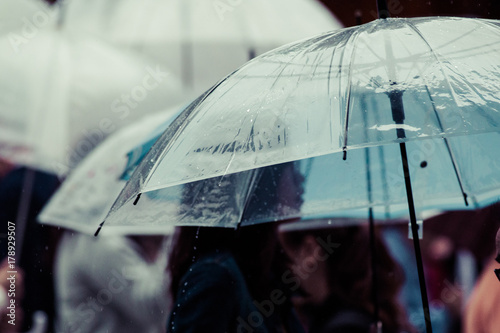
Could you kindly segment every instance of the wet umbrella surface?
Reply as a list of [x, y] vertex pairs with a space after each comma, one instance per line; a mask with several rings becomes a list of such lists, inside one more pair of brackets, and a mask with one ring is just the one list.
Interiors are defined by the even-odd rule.
[[[156, 219], [154, 223], [170, 223], [178, 225], [206, 225], [231, 227], [289, 218], [340, 215], [359, 215], [359, 208], [371, 207], [375, 215], [389, 217], [410, 215], [413, 234], [417, 234], [416, 217], [429, 209], [446, 209], [469, 206], [480, 207], [496, 201], [500, 188], [498, 169], [500, 155], [494, 147], [499, 145], [500, 100], [498, 93], [500, 73], [500, 38], [498, 21], [445, 17], [440, 18], [384, 19], [326, 34], [277, 49], [256, 58], [221, 81], [187, 108], [157, 142], [120, 195], [106, 220], [110, 224], [144, 224], [144, 216], [167, 214], [163, 222]], [[302, 210], [282, 209], [267, 216], [252, 213], [248, 219], [240, 221], [261, 167], [298, 160], [305, 179]], [[225, 181], [231, 183], [231, 200], [214, 201], [199, 193], [209, 193], [218, 187], [227, 188]], [[182, 184], [200, 181], [192, 193], [194, 209], [183, 209]], [[162, 207], [165, 200], [178, 203], [181, 210], [166, 212]], [[188, 215], [205, 202], [205, 211], [198, 220]]]

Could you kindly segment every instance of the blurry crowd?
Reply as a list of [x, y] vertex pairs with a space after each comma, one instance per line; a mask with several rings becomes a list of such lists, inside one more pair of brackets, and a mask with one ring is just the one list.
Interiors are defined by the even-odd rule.
[[[163, 234], [146, 235], [94, 236], [63, 227], [55, 227], [39, 223], [37, 216], [64, 180], [65, 175], [0, 157], [0, 332], [65, 333], [85, 333], [238, 332], [307, 332], [311, 333], [360, 332], [426, 332], [412, 242], [408, 238], [408, 226], [398, 221], [377, 226], [372, 240], [366, 221], [342, 219], [295, 220], [230, 228], [182, 226]], [[158, 105], [148, 100], [154, 97], [153, 86], [176, 77], [184, 89], [170, 91], [170, 107], [198, 95], [249, 59], [279, 45], [323, 31], [340, 28], [341, 24], [315, 0], [291, 1], [304, 2], [323, 12], [314, 25], [312, 19], [302, 26], [289, 21], [284, 30], [291, 34], [287, 38], [258, 42], [247, 26], [243, 47], [237, 43], [230, 48], [224, 49], [231, 36], [215, 47], [204, 47], [208, 42], [197, 43], [202, 33], [174, 45], [181, 36], [169, 37], [168, 43], [156, 48], [149, 44], [162, 36], [153, 34], [150, 39], [136, 44], [124, 42], [138, 28], [130, 27], [134, 22], [156, 31], [166, 27], [160, 23], [172, 18], [143, 19], [130, 2], [116, 1], [121, 7], [105, 6], [96, 1], [72, 1], [68, 4], [66, 20], [71, 29], [93, 35], [106, 28], [111, 41], [131, 53], [147, 53], [149, 68], [140, 86], [128, 86], [123, 95], [111, 93], [112, 100], [104, 98], [106, 107], [115, 106], [112, 114], [133, 122], [142, 108], [156, 111]], [[495, 234], [500, 224], [499, 205], [494, 205], [482, 210], [441, 214], [425, 221], [422, 245], [432, 324], [436, 333], [477, 333], [498, 331], [497, 318], [500, 283], [494, 275]], [[299, 210], [302, 203], [301, 177], [292, 162], [264, 169], [246, 207], [250, 213], [255, 205], [272, 211], [292, 206]], [[242, 23], [240, 1], [210, 1], [209, 8], [219, 24], [231, 20]], [[16, 237], [23, 240], [14, 257], [9, 252], [9, 222], [17, 223], [24, 219], [25, 230], [17, 229]], [[100, 103], [85, 105], [84, 98], [89, 91], [84, 90], [73, 102], [83, 114]], [[101, 13], [89, 24], [79, 14], [86, 5]], [[87, 142], [91, 136], [96, 146], [109, 132], [86, 132]], [[211, 33], [231, 32], [234, 27], [211, 31], [205, 25], [196, 31]], [[158, 71], [156, 65], [176, 64], [168, 74]], [[86, 148], [70, 164], [77, 164], [91, 148]], [[127, 34], [120, 30], [121, 21], [129, 22]], [[285, 14], [300, 21], [300, 13], [290, 11]], [[87, 74], [93, 72], [82, 64], [74, 65]], [[164, 51], [171, 48], [177, 53], [168, 58]], [[203, 57], [212, 58], [212, 63], [197, 63]], [[271, 194], [266, 184], [278, 184]], [[100, 81], [102, 75], [89, 78], [92, 83]], [[259, 34], [272, 35], [266, 26]], [[48, 24], [37, 24], [38, 34]], [[108, 11], [124, 11], [115, 17]], [[376, 253], [368, 245], [375, 241]], [[223, 58], [232, 52], [237, 58]], [[184, 32], [191, 29], [181, 24]], [[262, 14], [256, 10], [254, 19]]]
[[[3, 332], [332, 332], [426, 332], [415, 266], [415, 257], [407, 226], [397, 222], [377, 226], [373, 237], [366, 224], [357, 219], [341, 218], [290, 221], [257, 224], [236, 229], [211, 227], [177, 227], [172, 234], [143, 236], [95, 236], [36, 224], [36, 213], [41, 209], [38, 203], [46, 200], [57, 187], [57, 180], [35, 171], [27, 236], [39, 239], [26, 241], [20, 261], [15, 268], [9, 267], [7, 253], [2, 253], [0, 302], [15, 298], [16, 312], [3, 305], [1, 324]], [[422, 244], [433, 332], [494, 332], [496, 328], [498, 279], [494, 275], [495, 229], [500, 225], [498, 204], [481, 210], [445, 213], [426, 220]], [[264, 168], [249, 201], [247, 213], [266, 202], [265, 208], [271, 212], [295, 205], [299, 210], [302, 203], [301, 175], [293, 162]], [[24, 183], [15, 175], [25, 169], [12, 167], [1, 179], [0, 186], [8, 186], [9, 193], [19, 193]], [[9, 325], [9, 313], [15, 313], [17, 326]], [[15, 221], [15, 212], [1, 218]], [[188, 199], [192, 187], [186, 186], [184, 196]], [[2, 212], [8, 212], [8, 206], [2, 201]], [[15, 297], [8, 296], [9, 289], [15, 289]], [[269, 183], [276, 184], [274, 192], [269, 190]], [[370, 246], [371, 239], [375, 245], [375, 254]], [[14, 280], [10, 279], [12, 271], [16, 271]], [[40, 322], [40, 311], [45, 315]]]

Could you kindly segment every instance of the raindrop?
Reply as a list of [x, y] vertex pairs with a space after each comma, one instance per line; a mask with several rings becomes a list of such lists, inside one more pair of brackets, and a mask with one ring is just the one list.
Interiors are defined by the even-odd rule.
[[427, 161], [422, 161], [420, 165], [421, 168], [425, 168], [427, 165]]

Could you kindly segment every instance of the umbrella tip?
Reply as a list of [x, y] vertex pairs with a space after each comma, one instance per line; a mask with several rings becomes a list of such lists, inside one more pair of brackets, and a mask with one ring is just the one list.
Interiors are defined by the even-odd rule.
[[139, 193], [136, 198], [134, 202], [133, 203], [134, 206], [137, 205], [138, 202], [140, 198], [142, 193]]
[[94, 237], [97, 237], [101, 230], [104, 223], [104, 222], [105, 221], [101, 222], [99, 226], [94, 235]]
[[343, 150], [343, 160], [345, 161], [347, 157], [347, 151], [345, 147]]
[[467, 199], [468, 195], [464, 192], [463, 191], [463, 195], [466, 207], [467, 206], [469, 206], [468, 200]]

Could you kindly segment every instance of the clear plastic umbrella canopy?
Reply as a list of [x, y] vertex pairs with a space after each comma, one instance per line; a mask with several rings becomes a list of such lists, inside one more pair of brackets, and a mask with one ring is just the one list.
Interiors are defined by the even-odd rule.
[[73, 0], [66, 3], [64, 24], [67, 29], [80, 31], [84, 30], [94, 35], [111, 41], [115, 44], [150, 56], [153, 62], [170, 68], [182, 81], [187, 90], [200, 94], [224, 76], [235, 70], [253, 56], [290, 42], [342, 27], [341, 23], [318, 0], [291, 0], [217, 1], [195, 0], [113, 0], [109, 1], [91, 0]]
[[[126, 182], [122, 175], [130, 162], [137, 163], [137, 159], [144, 155], [140, 150], [142, 142], [148, 138], [152, 132], [159, 130], [163, 131], [173, 119], [178, 112], [179, 108], [175, 108], [160, 112], [148, 116], [120, 130], [109, 137], [86, 157], [72, 172], [52, 197], [41, 213], [37, 218], [41, 223], [65, 228], [89, 234], [93, 234], [108, 212], [116, 197], [124, 187]], [[113, 235], [134, 234], [169, 233], [170, 229], [165, 227], [155, 230], [147, 229], [140, 227], [120, 227], [110, 228], [103, 232]], [[134, 152], [133, 156], [126, 156], [130, 151]]]
[[166, 69], [151, 66], [141, 58], [126, 54], [109, 44], [80, 35], [68, 34], [58, 30], [49, 28], [40, 30], [37, 35], [14, 48], [8, 35], [0, 36], [0, 64], [2, 75], [0, 86], [3, 92], [0, 102], [0, 156], [9, 160], [61, 175], [65, 174], [72, 168], [98, 143], [115, 130], [130, 123], [146, 113], [162, 110], [181, 101], [180, 84]]
[[[301, 212], [285, 209], [278, 215], [249, 218], [246, 223], [298, 216], [328, 215], [332, 213], [355, 214], [356, 209], [372, 206], [382, 217], [407, 213], [405, 186], [398, 143], [406, 141], [409, 165], [417, 211], [438, 208], [472, 207], [490, 203], [498, 198], [500, 187], [498, 171], [500, 156], [495, 148], [499, 145], [500, 99], [498, 92], [500, 84], [500, 25], [499, 21], [461, 18], [413, 18], [377, 20], [361, 26], [328, 33], [274, 50], [254, 59], [219, 83], [190, 106], [161, 137], [140, 166], [118, 199], [108, 218], [109, 223], [141, 223], [140, 220], [125, 222], [121, 219], [131, 210], [139, 207], [144, 198], [169, 198], [154, 193], [179, 191], [183, 184], [217, 177], [206, 182], [208, 187], [221, 184], [227, 179], [241, 187], [241, 204], [230, 219], [211, 220], [210, 225], [237, 226], [257, 173], [262, 171], [247, 171], [290, 161], [298, 161], [305, 180]], [[191, 223], [181, 217], [176, 222], [183, 224]], [[402, 112], [392, 112], [398, 103]], [[138, 193], [145, 193], [135, 205]], [[233, 178], [239, 173], [250, 175]]]

